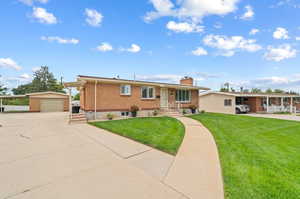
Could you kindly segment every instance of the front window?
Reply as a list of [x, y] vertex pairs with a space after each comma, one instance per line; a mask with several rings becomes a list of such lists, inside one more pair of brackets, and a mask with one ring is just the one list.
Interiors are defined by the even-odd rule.
[[120, 91], [121, 95], [131, 95], [131, 86], [129, 85], [121, 85], [120, 87]]
[[189, 90], [176, 90], [176, 101], [179, 102], [190, 102], [191, 100], [191, 91]]
[[144, 99], [154, 99], [154, 89], [155, 91], [154, 87], [150, 87], [144, 86], [141, 88], [141, 92], [142, 96], [140, 96]]
[[225, 99], [224, 102], [224, 106], [232, 106], [232, 100], [230, 99]]

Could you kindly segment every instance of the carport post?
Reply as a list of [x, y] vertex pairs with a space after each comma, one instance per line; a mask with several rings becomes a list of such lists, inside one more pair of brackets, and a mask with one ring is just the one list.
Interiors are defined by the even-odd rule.
[[3, 99], [1, 98], [0, 102], [1, 100], [0, 105], [0, 112], [2, 112], [3, 103]]
[[290, 102], [290, 113], [293, 113], [293, 97], [291, 97]]
[[269, 96], [267, 96], [267, 113], [269, 113]]
[[281, 97], [281, 111], [284, 111], [284, 99], [285, 98]]
[[71, 88], [68, 88], [69, 92], [69, 108], [70, 120], [72, 120], [72, 97]]

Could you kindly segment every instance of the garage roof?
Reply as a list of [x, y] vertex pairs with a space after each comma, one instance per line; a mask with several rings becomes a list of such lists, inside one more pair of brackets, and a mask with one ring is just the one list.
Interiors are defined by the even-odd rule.
[[25, 94], [28, 96], [35, 96], [39, 95], [52, 94], [57, 95], [68, 96], [68, 94], [57, 92], [48, 91], [46, 92], [40, 92]]

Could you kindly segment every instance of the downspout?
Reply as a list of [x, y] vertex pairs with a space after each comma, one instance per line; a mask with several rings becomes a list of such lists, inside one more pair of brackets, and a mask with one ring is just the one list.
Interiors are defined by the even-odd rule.
[[94, 120], [96, 120], [97, 108], [97, 81], [95, 81], [95, 92], [94, 90], [95, 94], [95, 96], [94, 103], [95, 101], [94, 106], [95, 106], [94, 109]]

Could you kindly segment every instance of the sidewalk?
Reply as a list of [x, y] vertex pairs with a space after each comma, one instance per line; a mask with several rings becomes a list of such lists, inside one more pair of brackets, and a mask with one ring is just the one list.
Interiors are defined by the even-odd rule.
[[213, 137], [209, 131], [197, 121], [186, 117], [175, 117], [185, 125], [186, 130], [184, 139], [173, 164], [164, 181], [167, 184], [191, 199], [224, 199], [222, 174], [216, 145]]

